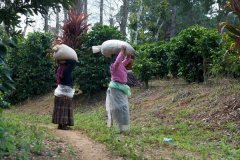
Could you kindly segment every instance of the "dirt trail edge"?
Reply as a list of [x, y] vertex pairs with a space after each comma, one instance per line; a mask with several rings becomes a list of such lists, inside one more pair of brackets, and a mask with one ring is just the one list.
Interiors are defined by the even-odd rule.
[[[77, 152], [77, 160], [121, 160], [125, 158], [123, 158], [112, 155], [110, 151], [106, 149], [105, 145], [99, 143], [91, 139], [84, 134], [80, 131], [72, 130], [58, 130], [56, 125], [52, 124], [36, 124], [40, 127], [43, 127], [48, 129], [51, 130], [56, 137], [61, 139], [64, 142], [74, 147], [76, 152]], [[47, 95], [41, 96], [27, 102], [18, 107], [17, 106], [15, 112], [25, 112], [31, 114], [41, 114], [39, 115], [47, 114], [51, 114], [53, 109], [54, 96], [50, 93]]]
[[85, 135], [78, 131], [70, 130], [59, 130], [53, 125], [41, 125], [41, 127], [45, 127], [51, 130], [57, 137], [61, 138], [61, 140], [73, 146], [73, 147], [77, 147], [74, 149], [80, 153], [80, 154], [78, 158], [80, 160], [122, 160], [122, 158], [112, 156], [110, 152], [108, 151], [104, 145], [99, 143], [95, 142]]

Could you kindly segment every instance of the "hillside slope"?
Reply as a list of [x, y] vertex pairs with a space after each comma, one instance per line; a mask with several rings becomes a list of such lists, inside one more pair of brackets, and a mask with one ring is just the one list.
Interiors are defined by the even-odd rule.
[[175, 81], [153, 81], [151, 84], [151, 88], [147, 90], [139, 89], [134, 89], [133, 97], [130, 98], [130, 102], [135, 106], [133, 112], [137, 112], [143, 110], [143, 113], [149, 110], [152, 112], [153, 117], [155, 117], [164, 120], [174, 119], [178, 117], [186, 119], [193, 121], [201, 121], [210, 128], [215, 129], [224, 129], [224, 125], [228, 123], [232, 122], [240, 126], [240, 102], [239, 98], [240, 94], [240, 86], [237, 81], [229, 80], [221, 80], [221, 82], [209, 82], [209, 84], [188, 84], [180, 80]]
[[[217, 81], [210, 81], [206, 84], [189, 84], [180, 80], [158, 80], [150, 82], [150, 88], [146, 89], [138, 87], [132, 88], [132, 95], [129, 99], [130, 104], [131, 124], [131, 130], [125, 135], [119, 135], [116, 129], [108, 129], [105, 124], [106, 115], [104, 106], [105, 100], [105, 91], [89, 97], [79, 95], [74, 98], [75, 110], [75, 123], [74, 130], [82, 132], [86, 134], [90, 137], [104, 144], [116, 155], [129, 159], [224, 159], [240, 159], [240, 102], [239, 97], [240, 85], [237, 81], [224, 79]], [[53, 95], [51, 94], [31, 100], [17, 107], [17, 112], [31, 113], [33, 115], [46, 115], [50, 120], [53, 104]], [[163, 138], [168, 138], [173, 139], [169, 142], [165, 142]]]
[[[175, 148], [177, 153], [181, 157], [185, 157], [185, 156], [198, 159], [240, 158], [240, 103], [239, 96], [240, 86], [237, 81], [224, 79], [216, 81], [210, 81], [206, 84], [188, 84], [185, 82], [180, 80], [162, 81], [155, 81], [151, 82], [151, 88], [147, 90], [136, 88], [133, 91], [133, 97], [129, 98], [132, 105], [132, 122], [156, 131], [156, 134], [160, 135], [158, 140], [153, 140], [153, 144], [158, 144], [160, 140], [160, 146], [165, 146], [167, 143], [162, 143], [164, 137], [171, 137], [175, 142], [170, 144], [170, 149]], [[157, 153], [158, 148], [151, 147], [150, 152], [144, 152], [145, 157], [150, 157], [154, 159], [162, 155]], [[196, 154], [189, 154], [189, 151]]]

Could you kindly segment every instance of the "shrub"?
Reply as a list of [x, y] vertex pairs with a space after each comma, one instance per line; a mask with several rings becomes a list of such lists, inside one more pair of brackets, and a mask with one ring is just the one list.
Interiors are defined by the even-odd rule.
[[230, 78], [239, 78], [240, 76], [240, 68], [239, 55], [239, 51], [237, 50], [228, 50], [228, 45], [226, 45], [226, 47], [222, 50], [220, 51], [212, 57], [213, 61], [211, 65], [211, 73], [215, 76], [220, 76], [218, 75], [225, 76], [226, 76]]
[[[150, 43], [152, 44], [147, 43], [143, 45], [139, 46], [137, 50], [141, 52], [139, 53], [144, 55], [144, 59], [151, 59], [150, 61], [154, 63], [158, 63], [157, 68], [154, 68], [155, 71], [154, 71], [152, 76], [163, 78], [164, 77], [168, 74], [168, 68], [167, 64], [168, 59], [167, 55], [168, 51], [168, 44], [164, 42], [160, 42], [162, 43]], [[142, 53], [143, 52], [145, 53]]]
[[151, 78], [157, 73], [157, 68], [159, 68], [160, 64], [152, 58], [149, 58], [147, 52], [140, 51], [138, 54], [138, 58], [137, 56], [135, 63], [133, 67], [134, 72], [140, 80], [144, 82], [147, 89], [149, 87], [148, 83]]
[[175, 76], [177, 75], [183, 78], [188, 82], [203, 82], [205, 77], [209, 73], [210, 65], [213, 61], [212, 59], [213, 55], [217, 54], [221, 50], [220, 41], [220, 35], [214, 30], [210, 30], [206, 28], [198, 26], [192, 26], [182, 31], [175, 37], [171, 40], [170, 45], [169, 64], [169, 68], [172, 74]]
[[147, 43], [136, 47], [137, 49], [136, 60], [133, 67], [135, 73], [140, 80], [145, 82], [146, 88], [148, 88], [148, 81], [154, 77], [158, 77], [162, 78], [166, 76], [168, 73], [168, 68], [167, 64], [168, 60], [167, 54], [169, 51], [169, 47], [168, 43], [164, 42], [159, 42], [161, 43]]
[[5, 46], [0, 42], [0, 110], [1, 112], [1, 108], [5, 108], [10, 106], [10, 104], [6, 101], [5, 96], [9, 94], [14, 88], [13, 83], [14, 83], [11, 77], [11, 72], [8, 67], [5, 63], [3, 58], [2, 55], [3, 54], [5, 54], [6, 50]]
[[31, 34], [25, 39], [18, 39], [19, 43], [17, 48], [12, 50], [8, 57], [8, 63], [13, 72], [13, 78], [15, 82], [16, 89], [9, 98], [11, 102], [16, 103], [26, 99], [30, 97], [48, 92], [52, 88], [54, 84], [54, 65], [53, 61], [48, 58], [46, 50], [50, 47], [51, 41], [53, 37], [52, 35], [43, 33], [36, 32]]
[[0, 110], [1, 112], [1, 108], [5, 108], [10, 106], [10, 104], [5, 100], [5, 96], [9, 94], [14, 88], [14, 83], [11, 76], [11, 72], [9, 68], [6, 64], [5, 61], [5, 57], [7, 53], [7, 47], [15, 47], [15, 45], [12, 40], [8, 39], [6, 34], [2, 28], [0, 28], [1, 31], [0, 36]]
[[118, 28], [101, 25], [97, 25], [92, 28], [92, 31], [85, 35], [83, 39], [83, 48], [78, 53], [79, 59], [79, 63], [75, 69], [74, 74], [76, 84], [77, 84], [84, 93], [92, 93], [101, 90], [104, 86], [105, 88], [110, 80], [109, 77], [109, 60], [100, 53], [96, 54], [93, 54], [91, 48], [92, 46], [101, 45], [104, 41], [112, 39], [118, 39], [123, 40], [124, 38], [120, 31], [116, 30]]

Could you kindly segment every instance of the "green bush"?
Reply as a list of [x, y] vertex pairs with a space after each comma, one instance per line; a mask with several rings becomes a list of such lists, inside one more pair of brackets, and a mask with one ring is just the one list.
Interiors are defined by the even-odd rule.
[[138, 47], [137, 51], [140, 51], [141, 54], [144, 54], [144, 59], [152, 59], [149, 61], [152, 61], [154, 63], [158, 63], [157, 68], [154, 68], [153, 76], [162, 78], [166, 76], [168, 73], [168, 68], [167, 64], [168, 60], [167, 54], [169, 49], [168, 48], [168, 44], [164, 42], [159, 43], [161, 44], [157, 43], [150, 43], [152, 44], [147, 43], [143, 45], [138, 46], [137, 49]]
[[12, 103], [16, 103], [26, 99], [30, 97], [48, 92], [53, 87], [54, 83], [54, 65], [53, 61], [48, 58], [46, 50], [50, 47], [52, 38], [53, 38], [51, 34], [48, 34], [36, 32], [31, 34], [25, 39], [18, 38], [18, 48], [14, 49], [9, 53], [7, 61], [13, 73], [13, 79], [15, 83], [16, 90], [8, 97]]
[[134, 71], [134, 72], [140, 80], [145, 82], [146, 87], [148, 88], [148, 81], [154, 77], [158, 77], [162, 78], [166, 76], [168, 73], [168, 59], [167, 54], [169, 51], [168, 43], [162, 42], [160, 43], [147, 43], [142, 45], [138, 45], [136, 48], [137, 51], [136, 56], [136, 60], [133, 67]]
[[109, 71], [109, 59], [103, 56], [101, 53], [93, 54], [91, 48], [92, 46], [101, 45], [104, 41], [112, 39], [118, 39], [123, 40], [124, 38], [122, 34], [117, 30], [117, 28], [101, 25], [97, 25], [92, 28], [92, 31], [85, 35], [83, 39], [83, 45], [82, 50], [78, 52], [79, 62], [74, 72], [75, 82], [75, 84], [79, 86], [81, 90], [85, 93], [92, 93], [100, 90], [104, 87], [106, 87], [110, 80]]
[[239, 54], [239, 50], [238, 48], [232, 49], [229, 48], [230, 44], [233, 44], [233, 42], [229, 36], [227, 35], [223, 36], [224, 39], [223, 48], [222, 50], [221, 50], [216, 54], [212, 56], [213, 61], [211, 65], [211, 74], [213, 74], [215, 76], [226, 76], [230, 78], [239, 78], [240, 76], [240, 69]]
[[170, 43], [169, 64], [169, 68], [171, 73], [175, 76], [177, 75], [183, 78], [188, 82], [203, 82], [209, 72], [210, 66], [214, 60], [211, 58], [221, 50], [220, 41], [220, 36], [217, 31], [208, 29], [200, 26], [192, 26], [180, 32], [177, 36], [172, 39]]
[[149, 59], [148, 54], [144, 54], [147, 52], [140, 51], [138, 54], [138, 58], [137, 56], [135, 63], [133, 67], [134, 72], [140, 80], [144, 82], [146, 87], [147, 88], [148, 88], [148, 84], [149, 80], [151, 80], [154, 75], [156, 75], [157, 71], [157, 67], [158, 69], [160, 66], [160, 64], [152, 58], [150, 58]]
[[227, 49], [221, 50], [218, 54], [213, 57], [213, 62], [211, 66], [211, 73], [216, 76], [226, 76], [230, 78], [239, 78], [240, 76], [240, 67], [239, 56], [239, 52], [237, 51], [230, 51]]
[[0, 64], [0, 111], [1, 109], [1, 108], [5, 108], [10, 106], [10, 104], [6, 101], [5, 96], [9, 94], [14, 88], [14, 83], [11, 76], [11, 72], [8, 66], [6, 65], [5, 60], [7, 52], [7, 48], [10, 47], [15, 47], [15, 45], [12, 40], [11, 40], [7, 37], [6, 33], [2, 27], [0, 27]]

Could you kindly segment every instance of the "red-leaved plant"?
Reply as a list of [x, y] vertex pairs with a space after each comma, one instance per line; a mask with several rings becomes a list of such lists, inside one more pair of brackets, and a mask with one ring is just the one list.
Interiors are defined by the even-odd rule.
[[67, 45], [74, 49], [80, 48], [82, 43], [81, 38], [81, 36], [87, 32], [89, 25], [88, 23], [87, 25], [87, 15], [83, 13], [78, 13], [74, 10], [70, 10], [68, 13], [68, 17], [69, 17], [64, 23], [63, 28], [62, 26], [63, 32], [63, 34], [61, 38], [60, 36], [61, 41], [57, 41], [59, 42]]
[[[235, 48], [238, 48], [239, 47], [240, 39], [240, 25], [234, 26], [236, 25], [233, 25], [228, 22], [221, 22], [220, 25], [220, 29], [223, 34], [225, 28], [226, 29], [229, 31], [228, 34], [228, 35], [234, 39], [235, 39]], [[228, 0], [228, 2], [226, 6], [226, 8], [229, 8], [233, 13], [237, 15], [240, 20], [240, 0]], [[231, 47], [234, 45], [231, 45], [230, 49], [234, 47]]]

